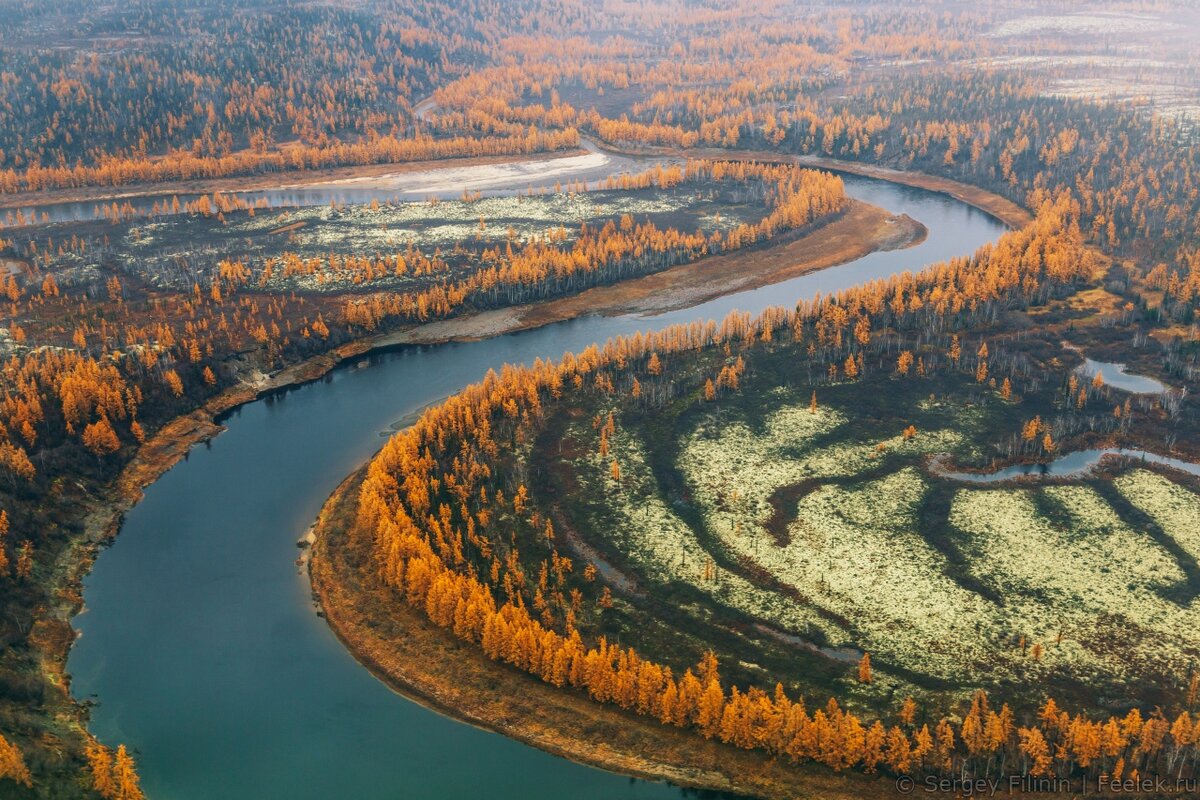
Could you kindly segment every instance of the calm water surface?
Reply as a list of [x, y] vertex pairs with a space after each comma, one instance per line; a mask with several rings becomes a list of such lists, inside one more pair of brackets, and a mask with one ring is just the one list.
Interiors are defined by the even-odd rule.
[[1111, 459], [1130, 463], [1139, 462], [1164, 466], [1194, 475], [1200, 475], [1200, 465], [1182, 460], [1139, 449], [1117, 448], [1105, 448], [1076, 451], [1066, 454], [1046, 463], [1018, 464], [983, 473], [955, 472], [937, 472], [940, 477], [966, 482], [985, 484], [1025, 478], [1073, 478], [1085, 476], [1107, 459]]
[[1083, 376], [1090, 379], [1100, 374], [1104, 383], [1114, 388], [1131, 393], [1142, 394], [1160, 394], [1167, 391], [1168, 387], [1156, 379], [1127, 372], [1124, 364], [1112, 362], [1103, 362], [1085, 358], [1085, 362], [1076, 369]]
[[[594, 182], [615, 174], [639, 172], [656, 163], [667, 163], [678, 159], [620, 155], [601, 150], [585, 139], [581, 146], [585, 153], [543, 159], [472, 166], [451, 166], [367, 176], [222, 193], [253, 205], [263, 201], [271, 209], [350, 204], [366, 204], [372, 201], [422, 201], [430, 198], [457, 199], [466, 191], [484, 196], [509, 196], [526, 192], [553, 189], [558, 182], [581, 181]], [[16, 223], [18, 209], [28, 223], [89, 221], [97, 219], [99, 208], [106, 205], [130, 206], [139, 217], [153, 214], [156, 205], [168, 209], [176, 198], [182, 206], [203, 196], [193, 192], [121, 196], [119, 187], [114, 192], [115, 199], [59, 202], [0, 210], [0, 222], [11, 225]]]
[[920, 220], [930, 228], [929, 239], [913, 249], [868, 255], [854, 263], [657, 317], [588, 317], [479, 342], [410, 348], [371, 357], [365, 367], [340, 368], [319, 382], [249, 404], [227, 418], [228, 432], [199, 448], [147, 490], [145, 499], [131, 511], [115, 544], [101, 555], [85, 584], [86, 611], [74, 621], [81, 634], [68, 662], [76, 697], [95, 701], [91, 729], [107, 744], [126, 743], [137, 751], [144, 787], [153, 800], [366, 800], [471, 798], [536, 800], [680, 797], [681, 790], [594, 770], [440, 716], [396, 695], [356, 663], [313, 611], [307, 579], [295, 568], [296, 543], [334, 487], [383, 443], [379, 433], [413, 411], [482, 378], [488, 368], [557, 355], [614, 336], [696, 319], [719, 318], [733, 308], [756, 311], [967, 253], [1002, 233], [1000, 223], [948, 197], [862, 178], [846, 178], [851, 195]]

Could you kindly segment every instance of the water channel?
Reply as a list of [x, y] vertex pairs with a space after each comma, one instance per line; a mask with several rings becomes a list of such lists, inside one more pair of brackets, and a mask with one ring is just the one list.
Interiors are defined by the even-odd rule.
[[845, 265], [659, 316], [586, 317], [477, 342], [403, 348], [337, 369], [325, 379], [242, 406], [223, 421], [229, 429], [160, 478], [128, 516], [116, 543], [102, 554], [85, 582], [86, 611], [74, 621], [81, 634], [68, 663], [76, 697], [95, 701], [91, 728], [107, 744], [125, 743], [136, 751], [144, 788], [153, 800], [368, 800], [470, 798], [539, 800], [680, 797], [682, 790], [595, 770], [440, 716], [392, 692], [356, 663], [314, 611], [307, 578], [296, 569], [296, 543], [336, 484], [381, 446], [381, 434], [406, 415], [481, 378], [488, 368], [562, 354], [617, 335], [785, 304], [973, 251], [1003, 233], [1001, 223], [945, 195], [847, 175], [847, 193], [896, 213], [906, 213], [928, 226], [928, 239], [908, 250], [874, 253]]

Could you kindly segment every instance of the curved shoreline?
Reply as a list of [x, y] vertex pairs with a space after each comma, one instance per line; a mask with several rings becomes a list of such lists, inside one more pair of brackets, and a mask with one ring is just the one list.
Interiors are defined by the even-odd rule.
[[45, 191], [0, 194], [0, 210], [17, 209], [25, 210], [66, 203], [105, 202], [177, 194], [228, 193], [301, 188], [310, 185], [376, 178], [384, 176], [436, 170], [530, 162], [540, 162], [583, 155], [589, 152], [585, 147], [526, 154], [503, 154], [491, 156], [472, 156], [430, 160], [333, 167], [313, 170], [293, 170], [214, 178], [201, 178], [153, 183], [54, 189]]
[[801, 166], [854, 174], [944, 194], [973, 207], [999, 220], [1012, 229], [1018, 229], [1032, 222], [1034, 218], [1030, 212], [1016, 203], [995, 193], [964, 183], [924, 173], [911, 172], [829, 158], [803, 156], [796, 159], [796, 163]]
[[793, 163], [799, 166], [853, 174], [944, 194], [986, 213], [1013, 229], [1022, 227], [1033, 220], [1033, 216], [1027, 209], [1000, 195], [973, 185], [926, 173], [901, 170], [871, 164], [817, 156], [746, 150], [742, 151], [716, 148], [676, 148], [654, 147], [634, 148], [620, 147], [587, 139], [600, 149], [614, 154], [632, 157], [663, 156], [702, 158], [719, 158], [725, 160], [749, 160]]
[[[572, 149], [531, 154], [466, 157], [420, 161], [337, 167], [318, 170], [290, 171], [230, 177], [129, 185], [122, 187], [85, 187], [0, 195], [0, 209], [30, 209], [62, 203], [111, 201], [171, 194], [260, 191], [366, 179], [388, 175], [444, 169], [545, 161], [581, 155], [594, 151], [586, 145]], [[1033, 216], [1022, 206], [996, 193], [968, 184], [939, 176], [826, 157], [747, 150], [728, 150], [717, 148], [623, 148], [581, 136], [581, 142], [597, 150], [628, 157], [656, 156], [781, 162], [869, 177], [944, 194], [989, 214], [1011, 228], [1019, 228], [1033, 220]]]
[[[99, 502], [83, 519], [83, 530], [63, 550], [54, 565], [50, 581], [56, 587], [55, 599], [39, 622], [49, 630], [45, 640], [52, 644], [40, 654], [43, 671], [63, 690], [63, 708], [71, 711], [69, 725], [78, 727], [82, 736], [93, 739], [86, 725], [86, 707], [72, 697], [65, 663], [76, 634], [70, 620], [84, 610], [82, 584], [101, 546], [115, 538], [125, 515], [142, 497], [142, 490], [180, 461], [194, 445], [205, 442], [225, 430], [216, 420], [228, 412], [272, 393], [318, 380], [341, 364], [368, 354], [410, 344], [426, 344], [483, 338], [506, 332], [536, 327], [579, 316], [573, 306], [582, 295], [574, 295], [537, 305], [483, 312], [355, 340], [329, 352], [281, 369], [257, 382], [231, 387], [194, 410], [169, 421], [142, 445], [111, 486], [111, 494]], [[821, 269], [851, 260], [876, 249], [874, 243], [859, 254], [808, 269]], [[904, 246], [918, 244], [928, 232], [921, 227]], [[604, 312], [593, 305], [588, 313], [620, 313], [615, 303]], [[618, 285], [595, 288], [592, 292], [613, 291]], [[670, 273], [693, 265], [682, 265]]]
[[[763, 752], [743, 750], [702, 738], [696, 732], [659, 724], [656, 720], [597, 703], [576, 692], [556, 688], [486, 658], [476, 647], [460, 642], [402, 603], [387, 603], [383, 588], [375, 585], [357, 585], [357, 573], [346, 557], [354, 552], [345, 539], [364, 465], [345, 479], [326, 502], [312, 530], [314, 541], [307, 567], [315, 596], [333, 633], [359, 663], [393, 691], [444, 716], [513, 738], [523, 743], [582, 764], [646, 780], [666, 781], [677, 786], [778, 800], [817, 796], [831, 800], [896, 797], [895, 784], [889, 778], [850, 772], [837, 773], [816, 765], [798, 768]], [[363, 609], [385, 607], [386, 613], [371, 615]]]
[[[353, 340], [324, 353], [225, 390], [191, 411], [168, 421], [140, 446], [106, 493], [82, 518], [82, 532], [60, 551], [49, 578], [55, 599], [39, 622], [50, 647], [40, 652], [41, 669], [52, 684], [62, 687], [65, 695], [60, 710], [74, 710], [71, 726], [78, 725], [81, 735], [90, 738], [83, 707], [70, 696], [70, 677], [66, 672], [67, 659], [76, 634], [70, 620], [85, 610], [81, 587], [101, 547], [117, 536], [125, 514], [141, 500], [143, 491], [187, 455], [192, 447], [218, 436], [225, 428], [218, 421], [223, 415], [270, 394], [316, 381], [342, 364], [378, 352], [414, 344], [438, 344], [481, 339], [542, 326], [588, 314], [652, 313], [653, 299], [666, 283], [675, 291], [692, 279], [706, 287], [682, 305], [695, 305], [711, 297], [751, 287], [747, 283], [755, 280], [760, 285], [789, 277], [851, 261], [875, 250], [916, 245], [928, 232], [914, 220], [900, 241], [887, 228], [890, 212], [853, 200], [849, 209], [837, 218], [781, 238], [780, 242], [701, 259], [646, 276], [539, 303], [478, 312]], [[818, 252], [806, 262], [781, 265], [770, 258], [778, 245], [777, 257], [805, 247]], [[727, 282], [712, 280], [712, 262], [721, 265]], [[869, 223], [876, 236], [861, 237], [861, 227]], [[743, 274], [728, 270], [732, 264], [746, 269]]]
[[[742, 750], [596, 702], [569, 690], [557, 689], [487, 658], [478, 649], [459, 641], [401, 602], [387, 602], [386, 588], [361, 581], [371, 571], [355, 568], [349, 562], [357, 558], [347, 536], [357, 488], [367, 468], [365, 463], [343, 480], [327, 500], [309, 534], [311, 545], [306, 564], [314, 597], [333, 633], [357, 662], [393, 691], [438, 713], [507, 736], [560, 757], [642, 779], [661, 780], [689, 788], [751, 795], [769, 800], [817, 796], [831, 800], [903, 797], [893, 780], [851, 772], [834, 773], [818, 765], [793, 766], [762, 752]], [[1010, 226], [1033, 218], [1007, 212], [1003, 197], [982, 205], [959, 197], [967, 187], [951, 187], [956, 193], [950, 195], [982, 210]], [[601, 287], [556, 302], [576, 301], [582, 309], [604, 314], [605, 295], [623, 285]], [[653, 275], [626, 283], [637, 284], [660, 276]], [[906, 185], [929, 188], [906, 180]]]

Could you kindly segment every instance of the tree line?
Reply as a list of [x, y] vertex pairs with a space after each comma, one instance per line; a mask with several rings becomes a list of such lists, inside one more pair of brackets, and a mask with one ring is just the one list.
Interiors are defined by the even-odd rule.
[[[974, 255], [751, 318], [744, 314], [616, 340], [526, 368], [507, 367], [425, 413], [413, 427], [392, 437], [370, 464], [361, 485], [351, 544], [374, 553], [372, 573], [403, 602], [493, 659], [602, 702], [727, 743], [833, 768], [908, 775], [1108, 777], [1193, 774], [1200, 728], [1191, 715], [1197, 683], [1174, 717], [1157, 710], [1100, 718], [1062, 709], [1052, 699], [1023, 716], [979, 692], [967, 709], [918, 710], [910, 701], [891, 716], [882, 708], [866, 719], [833, 699], [811, 708], [781, 688], [737, 687], [722, 681], [711, 653], [697, 666], [659, 664], [602, 638], [588, 643], [580, 631], [587, 589], [602, 607], [607, 592], [587, 588], [596, 573], [577, 575], [571, 559], [558, 552], [553, 528], [512, 472], [511, 455], [534, 436], [550, 404], [569, 403], [586, 392], [639, 399], [664, 377], [663, 361], [717, 348], [746, 348], [790, 335], [810, 359], [850, 372], [864, 348], [885, 330], [938, 329], [969, 330], [996, 307], [1017, 307], [1068, 294], [1096, 280], [1098, 264], [1079, 231], [1079, 209], [1068, 193], [1044, 202], [1034, 223]], [[681, 392], [737, 391], [743, 367], [740, 357]], [[946, 358], [984, 383], [991, 381], [986, 343], [967, 361], [956, 335]], [[523, 551], [549, 551], [533, 579]], [[864, 659], [859, 679], [870, 680], [869, 662]]]

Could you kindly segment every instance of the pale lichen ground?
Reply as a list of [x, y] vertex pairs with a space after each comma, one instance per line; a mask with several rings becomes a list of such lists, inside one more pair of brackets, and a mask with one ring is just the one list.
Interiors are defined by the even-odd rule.
[[[581, 223], [602, 224], [605, 220], [629, 214], [638, 223], [664, 215], [690, 214], [693, 220], [684, 228], [708, 233], [729, 231], [758, 211], [713, 201], [706, 189], [678, 189], [628, 194], [613, 192], [558, 192], [465, 200], [418, 201], [333, 207], [316, 206], [279, 211], [261, 211], [252, 217], [242, 212], [231, 213], [224, 224], [196, 217], [168, 217], [136, 224], [120, 240], [117, 254], [126, 269], [161, 287], [190, 288], [197, 279], [210, 274], [221, 260], [233, 256], [257, 271], [266, 257], [286, 250], [304, 258], [323, 257], [331, 253], [371, 256], [406, 252], [411, 247], [430, 257], [438, 252], [447, 257], [457, 245], [501, 247], [511, 240], [514, 247], [552, 235], [567, 248], [578, 237]], [[277, 269], [265, 286], [276, 291], [328, 292], [357, 288], [360, 277], [356, 272], [324, 270], [321, 275], [284, 275]], [[405, 290], [423, 283], [415, 277], [383, 275], [372, 282], [372, 288]]]
[[[802, 636], [818, 634], [828, 645], [870, 651], [881, 665], [944, 681], [1047, 680], [1055, 676], [1119, 691], [1142, 680], [1184, 676], [1200, 653], [1192, 633], [1200, 622], [1200, 601], [1187, 598], [1185, 570], [1155, 535], [1127, 522], [1099, 491], [1087, 485], [1004, 488], [963, 487], [954, 489], [943, 531], [925, 531], [921, 508], [936, 478], [927, 477], [918, 466], [923, 455], [968, 450], [956, 429], [920, 432], [912, 439], [861, 440], [845, 412], [786, 403], [756, 425], [716, 409], [680, 435], [676, 465], [690, 493], [686, 503], [701, 519], [697, 530], [665, 496], [648, 464], [643, 442], [618, 430], [607, 457], [595, 453], [577, 462], [584, 494], [601, 500], [609, 515], [604, 532], [641, 576], [657, 584], [685, 583], [713, 600], [713, 611], [725, 607]], [[1137, 469], [1116, 479], [1116, 489], [1184, 550], [1200, 558], [1200, 497], [1156, 473]], [[770, 499], [777, 490], [815, 479], [817, 486], [798, 500], [782, 543], [765, 527], [774, 512]], [[580, 424], [571, 433], [581, 441], [598, 440], [598, 433]], [[952, 565], [942, 548], [948, 540], [966, 559]], [[732, 560], [755, 570], [733, 572], [717, 565]], [[608, 473], [615, 457], [623, 473], [619, 485]], [[759, 569], [772, 576], [769, 582], [753, 579]]]
[[[757, 586], [739, 575], [717, 565], [691, 528], [667, 504], [647, 463], [643, 446], [637, 439], [617, 433], [610, 443], [610, 454], [602, 458], [597, 451], [577, 464], [579, 480], [587, 496], [602, 496], [616, 522], [603, 533], [625, 556], [643, 578], [660, 585], [678, 582], [697, 587], [719, 604], [792, 631], [807, 632], [824, 628], [824, 622], [812, 609], [803, 607], [770, 589]], [[620, 466], [621, 478], [619, 483], [611, 479], [610, 466], [614, 458]], [[578, 436], [584, 431], [578, 428], [572, 432]]]
[[1153, 519], [1158, 526], [1194, 559], [1200, 560], [1200, 497], [1181, 486], [1156, 473], [1143, 469], [1136, 469], [1115, 479], [1116, 488], [1134, 505]]

